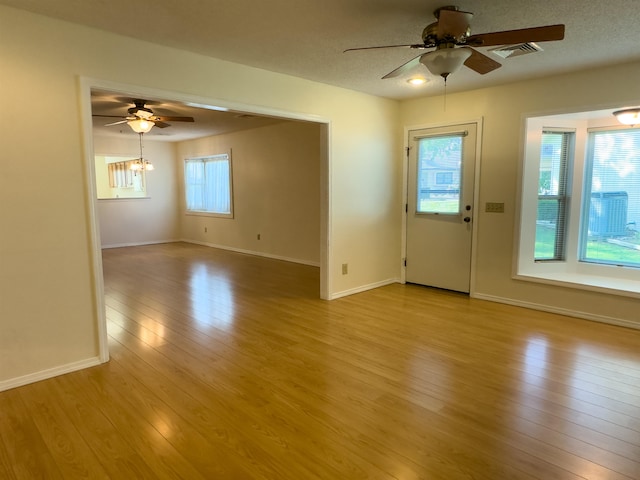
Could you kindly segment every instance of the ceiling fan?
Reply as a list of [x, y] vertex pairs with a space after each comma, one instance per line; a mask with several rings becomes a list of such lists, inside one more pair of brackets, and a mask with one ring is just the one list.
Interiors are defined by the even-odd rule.
[[127, 109], [128, 116], [120, 116], [95, 114], [92, 116], [111, 118], [121, 118], [121, 120], [106, 124], [105, 126], [112, 126], [126, 123], [137, 133], [147, 133], [152, 127], [165, 128], [170, 126], [169, 121], [174, 122], [194, 122], [194, 117], [178, 116], [155, 115], [153, 111], [145, 105], [149, 102], [142, 99], [132, 99], [133, 106]]
[[396, 77], [412, 69], [421, 63], [427, 67], [432, 74], [442, 76], [446, 82], [448, 76], [464, 65], [478, 73], [484, 75], [500, 67], [501, 64], [471, 47], [482, 47], [562, 40], [564, 36], [565, 27], [561, 24], [472, 35], [470, 25], [473, 13], [461, 11], [455, 6], [444, 6], [434, 11], [436, 22], [427, 25], [422, 34], [423, 43], [400, 45], [389, 45], [346, 49], [345, 52], [388, 48], [407, 48], [420, 50], [435, 49], [430, 52], [421, 54], [385, 75], [383, 79]]

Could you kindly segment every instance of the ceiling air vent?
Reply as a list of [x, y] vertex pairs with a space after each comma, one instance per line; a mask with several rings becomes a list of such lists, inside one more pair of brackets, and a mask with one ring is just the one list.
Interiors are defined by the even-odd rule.
[[519, 56], [527, 54], [539, 52], [544, 51], [541, 47], [535, 43], [531, 42], [519, 44], [503, 46], [489, 50], [499, 56], [506, 59], [506, 58]]

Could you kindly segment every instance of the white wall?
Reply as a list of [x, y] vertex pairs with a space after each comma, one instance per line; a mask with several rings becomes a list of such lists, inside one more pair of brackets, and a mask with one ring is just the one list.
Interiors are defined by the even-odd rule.
[[[178, 186], [175, 144], [144, 139], [144, 158], [152, 162], [154, 170], [146, 173], [146, 198], [116, 199], [97, 199], [97, 205], [100, 228], [101, 244], [103, 248], [174, 241], [180, 238], [179, 227]], [[139, 141], [137, 137], [129, 135], [121, 138], [95, 136], [93, 141], [95, 154], [100, 155], [127, 156], [135, 159], [139, 154]]]
[[[321, 138], [320, 125], [308, 122], [288, 122], [178, 143], [177, 147], [181, 213], [181, 233], [184, 240], [315, 265], [320, 265], [320, 147]], [[182, 165], [185, 158], [226, 153], [232, 151], [234, 218], [188, 215], [184, 214], [183, 171]]]
[[[517, 210], [519, 171], [523, 147], [524, 114], [549, 114], [591, 110], [628, 105], [637, 105], [640, 95], [637, 79], [640, 75], [640, 62], [603, 69], [534, 80], [447, 96], [447, 108], [444, 112], [441, 96], [401, 102], [401, 121], [405, 126], [463, 121], [480, 117], [484, 117], [480, 179], [478, 227], [475, 296], [490, 299], [572, 314], [593, 319], [640, 326], [640, 301], [633, 298], [516, 280], [512, 278], [515, 247], [514, 234]], [[505, 214], [483, 213], [485, 202], [505, 202]]]
[[[0, 11], [0, 71], [2, 75], [0, 128], [2, 149], [0, 169], [0, 390], [100, 361], [99, 296], [93, 295], [100, 275], [93, 269], [100, 261], [94, 258], [91, 203], [85, 143], [92, 140], [83, 136], [82, 108], [89, 100], [81, 97], [81, 77], [140, 87], [138, 91], [178, 92], [202, 99], [245, 105], [322, 118], [328, 122], [328, 165], [323, 166], [330, 180], [322, 187], [326, 206], [328, 243], [320, 248], [327, 251], [327, 296], [332, 296], [399, 277], [401, 181], [401, 143], [397, 102], [159, 46], [1, 6]], [[340, 274], [340, 263], [349, 262], [349, 276]]]

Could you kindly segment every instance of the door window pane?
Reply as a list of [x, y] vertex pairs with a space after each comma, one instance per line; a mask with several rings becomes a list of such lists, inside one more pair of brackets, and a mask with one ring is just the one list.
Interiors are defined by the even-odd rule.
[[463, 134], [457, 133], [455, 134], [422, 138], [418, 140], [417, 185], [417, 200], [416, 207], [417, 213], [448, 214], [459, 214], [461, 210], [460, 205], [460, 198]]

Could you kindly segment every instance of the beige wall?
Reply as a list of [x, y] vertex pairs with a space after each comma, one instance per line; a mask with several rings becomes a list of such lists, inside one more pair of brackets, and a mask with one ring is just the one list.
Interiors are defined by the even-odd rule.
[[[401, 141], [398, 103], [330, 86], [208, 58], [42, 17], [0, 6], [0, 43], [2, 160], [0, 168], [0, 390], [100, 361], [100, 297], [93, 295], [101, 272], [95, 272], [94, 243], [91, 220], [93, 216], [85, 146], [92, 139], [83, 137], [83, 113], [89, 98], [81, 98], [81, 78], [99, 79], [102, 86], [110, 82], [207, 99], [241, 105], [249, 105], [304, 116], [316, 116], [327, 122], [328, 143], [326, 171], [331, 189], [322, 188], [328, 208], [326, 228], [330, 241], [320, 249], [327, 252], [326, 284], [328, 297], [399, 278], [401, 179]], [[349, 275], [340, 275], [340, 263], [349, 262]]]
[[220, 218], [184, 214], [184, 195], [181, 188], [180, 202], [181, 214], [181, 235], [184, 240], [315, 265], [320, 265], [320, 125], [307, 122], [284, 122], [275, 125], [178, 143], [177, 149], [179, 184], [183, 185], [183, 162], [185, 158], [219, 154], [231, 151], [233, 178], [234, 218]]
[[[327, 256], [326, 281], [328, 298], [397, 280], [400, 276], [402, 201], [402, 127], [484, 118], [480, 188], [480, 207], [486, 202], [505, 202], [505, 214], [479, 213], [476, 220], [478, 228], [475, 294], [482, 297], [638, 323], [639, 300], [512, 280], [512, 260], [523, 115], [637, 104], [640, 92], [637, 85], [640, 63], [526, 82], [448, 96], [446, 113], [441, 97], [419, 99], [400, 103], [137, 41], [0, 6], [0, 129], [1, 135], [0, 196], [0, 390], [99, 362], [100, 298], [94, 295], [100, 264], [93, 256], [92, 205], [85, 148], [93, 139], [83, 137], [82, 78], [162, 92], [174, 92], [229, 105], [248, 106], [305, 117], [316, 117], [327, 125], [321, 144], [322, 174], [329, 177], [321, 186], [321, 217], [326, 214], [327, 243], [320, 245], [320, 262]], [[341, 275], [340, 264], [349, 263], [349, 275]]]
[[[523, 147], [524, 116], [528, 114], [557, 113], [592, 110], [638, 104], [640, 93], [637, 80], [640, 75], [640, 63], [534, 80], [458, 94], [448, 94], [444, 112], [442, 96], [401, 102], [401, 122], [406, 126], [463, 121], [480, 117], [484, 119], [480, 176], [479, 213], [475, 220], [478, 227], [475, 296], [485, 298], [558, 311], [601, 320], [640, 325], [640, 300], [631, 298], [515, 280], [512, 277], [515, 248], [514, 231], [517, 211], [519, 171]], [[505, 202], [505, 214], [484, 213], [482, 208], [486, 202]]]
[[[154, 170], [146, 174], [146, 198], [118, 199], [97, 199], [97, 210], [100, 227], [101, 247], [112, 247], [174, 241], [180, 238], [179, 227], [178, 189], [177, 170], [175, 159], [176, 147], [171, 143], [144, 139], [144, 158], [152, 162]], [[106, 137], [93, 137], [94, 152], [99, 155], [129, 156], [129, 158], [137, 158], [139, 149], [139, 141], [137, 136], [127, 136], [122, 138]]]

